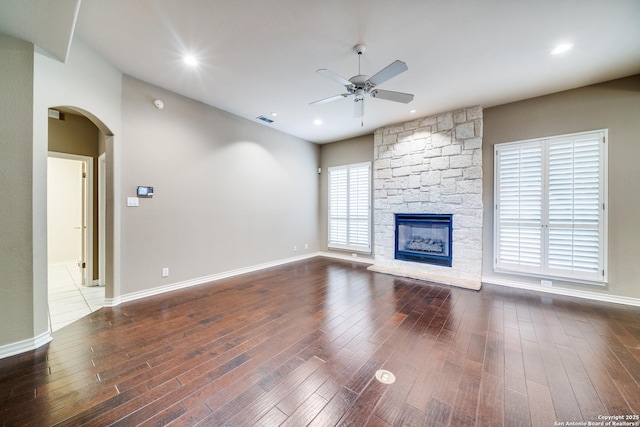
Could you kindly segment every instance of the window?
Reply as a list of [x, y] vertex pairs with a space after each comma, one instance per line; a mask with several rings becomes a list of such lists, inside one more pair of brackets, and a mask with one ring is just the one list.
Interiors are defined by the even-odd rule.
[[328, 195], [329, 205], [328, 248], [351, 250], [371, 253], [370, 235], [371, 213], [370, 205], [371, 171], [371, 162], [328, 168]]
[[606, 281], [606, 144], [607, 130], [559, 136], [541, 139], [495, 145], [495, 187], [496, 213], [494, 217], [494, 264], [497, 271], [520, 273], [580, 281], [602, 283]]

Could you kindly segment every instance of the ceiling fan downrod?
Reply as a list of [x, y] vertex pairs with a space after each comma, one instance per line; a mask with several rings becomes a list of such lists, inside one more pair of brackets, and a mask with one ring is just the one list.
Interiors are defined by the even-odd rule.
[[358, 55], [358, 75], [361, 75], [361, 57], [364, 53], [366, 50], [366, 45], [362, 44], [358, 44], [353, 47], [353, 49]]

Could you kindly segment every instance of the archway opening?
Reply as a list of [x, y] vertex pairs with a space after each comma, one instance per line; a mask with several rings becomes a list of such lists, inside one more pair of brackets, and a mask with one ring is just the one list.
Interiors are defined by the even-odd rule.
[[[48, 294], [51, 330], [55, 331], [102, 307], [105, 302], [105, 296], [113, 296], [113, 260], [109, 250], [113, 247], [113, 196], [112, 186], [113, 166], [112, 162], [113, 136], [108, 127], [93, 114], [75, 107], [58, 106], [49, 108], [48, 144], [49, 154], [47, 185], [48, 205], [48, 265], [49, 269]], [[66, 174], [67, 182], [59, 180]]]

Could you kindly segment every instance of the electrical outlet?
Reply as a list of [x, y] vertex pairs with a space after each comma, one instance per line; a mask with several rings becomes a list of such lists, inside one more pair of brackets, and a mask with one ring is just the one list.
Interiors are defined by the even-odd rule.
[[548, 280], [541, 280], [541, 286], [550, 287], [552, 286], [552, 281]]
[[296, 251], [297, 251], [297, 246], [294, 245], [293, 250]]
[[162, 277], [168, 277], [169, 275], [169, 268], [162, 268]]
[[305, 243], [304, 248], [306, 250], [308, 250], [308, 244]]

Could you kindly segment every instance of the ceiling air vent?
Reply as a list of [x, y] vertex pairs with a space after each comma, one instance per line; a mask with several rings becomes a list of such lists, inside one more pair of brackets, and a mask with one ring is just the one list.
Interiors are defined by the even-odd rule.
[[262, 115], [260, 116], [258, 116], [257, 119], [269, 124], [273, 123], [275, 121], [271, 119]]
[[64, 114], [62, 113], [58, 110], [52, 109], [48, 109], [48, 117], [57, 120], [64, 120]]

